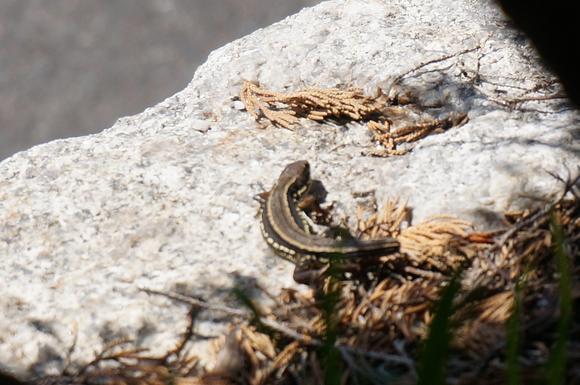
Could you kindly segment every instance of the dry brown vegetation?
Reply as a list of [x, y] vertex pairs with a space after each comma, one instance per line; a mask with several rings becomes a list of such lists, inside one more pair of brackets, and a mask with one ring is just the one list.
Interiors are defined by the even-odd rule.
[[[513, 314], [519, 314], [517, 333], [520, 339], [517, 357], [522, 383], [541, 378], [556, 337], [556, 325], [560, 316], [559, 280], [554, 253], [554, 223], [561, 224], [566, 238], [564, 248], [569, 258], [572, 279], [571, 298], [577, 305], [580, 298], [580, 207], [578, 197], [572, 197], [521, 212], [505, 214], [505, 228], [494, 232], [480, 233], [473, 231], [470, 223], [448, 216], [435, 217], [418, 224], [406, 226], [410, 209], [397, 200], [387, 201], [382, 208], [361, 208], [356, 233], [361, 238], [396, 236], [401, 242], [401, 253], [384, 258], [369, 269], [372, 273], [350, 279], [338, 279], [331, 275], [316, 287], [303, 291], [286, 289], [269, 304], [246, 306], [252, 301], [242, 293], [237, 293], [246, 305], [230, 308], [171, 293], [157, 293], [191, 305], [191, 324], [181, 343], [165, 356], [152, 358], [123, 344], [108, 347], [91, 363], [74, 373], [36, 382], [40, 384], [178, 384], [328, 384], [329, 367], [338, 378], [339, 384], [382, 383], [412, 384], [417, 382], [420, 349], [428, 333], [438, 299], [452, 277], [459, 274], [460, 289], [453, 302], [451, 352], [447, 365], [448, 382], [458, 384], [498, 384], [506, 382], [506, 324]], [[219, 310], [231, 316], [230, 332], [216, 341], [219, 353], [213, 367], [203, 368], [196, 365], [197, 359], [188, 355], [185, 348], [192, 337], [196, 315], [205, 309]], [[567, 342], [568, 363], [580, 360], [580, 342], [573, 338]], [[568, 383], [580, 382], [580, 370], [569, 363], [566, 376]], [[577, 316], [570, 325], [570, 336], [580, 334], [580, 324]]]
[[399, 99], [395, 100], [382, 94], [374, 98], [366, 96], [360, 88], [351, 88], [344, 90], [333, 88], [326, 89], [318, 88], [310, 88], [294, 92], [283, 93], [270, 91], [256, 84], [246, 81], [242, 87], [240, 98], [247, 110], [256, 121], [264, 120], [276, 126], [291, 129], [299, 123], [299, 117], [316, 121], [332, 120], [367, 121], [367, 128], [371, 131], [373, 140], [381, 146], [380, 150], [369, 151], [367, 155], [378, 156], [402, 155], [408, 152], [410, 148], [401, 149], [397, 147], [404, 143], [413, 143], [432, 133], [440, 133], [452, 127], [464, 124], [468, 119], [465, 113], [453, 113], [441, 119], [423, 116], [417, 117], [416, 111], [410, 108], [404, 109], [397, 105], [403, 102]]
[[365, 96], [361, 89], [354, 88], [343, 90], [332, 88], [328, 89], [318, 88], [311, 88], [295, 92], [283, 93], [272, 92], [263, 88], [256, 84], [245, 81], [242, 88], [240, 98], [245, 105], [248, 112], [257, 120], [262, 116], [275, 125], [290, 129], [297, 124], [300, 117], [318, 121], [331, 118], [339, 119], [346, 118], [353, 120], [363, 120], [379, 112], [380, 104], [371, 98]]

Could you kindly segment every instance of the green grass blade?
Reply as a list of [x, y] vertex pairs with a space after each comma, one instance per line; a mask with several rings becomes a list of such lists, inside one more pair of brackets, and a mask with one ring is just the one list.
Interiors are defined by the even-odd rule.
[[336, 316], [337, 306], [340, 299], [340, 291], [338, 282], [334, 277], [332, 263], [331, 266], [331, 273], [329, 279], [328, 288], [327, 292], [320, 291], [318, 294], [320, 298], [321, 309], [324, 316], [325, 328], [325, 333], [323, 337], [323, 344], [318, 351], [324, 373], [324, 383], [327, 385], [339, 385], [341, 382], [341, 376], [343, 372], [342, 364], [339, 350], [335, 347], [338, 334], [337, 326], [338, 321]]
[[519, 283], [517, 283], [515, 288], [514, 299], [514, 305], [512, 313], [507, 323], [507, 345], [506, 349], [507, 371], [507, 385], [517, 385], [521, 384], [520, 369], [518, 360], [519, 356], [520, 334], [520, 329], [521, 305], [520, 301], [521, 295], [521, 291]]
[[449, 354], [449, 347], [451, 339], [450, 321], [453, 311], [453, 301], [460, 288], [459, 274], [456, 274], [450, 281], [448, 286], [444, 289], [441, 297], [436, 306], [435, 312], [425, 344], [420, 358], [417, 385], [441, 385], [445, 383], [445, 371]]
[[565, 250], [565, 238], [562, 226], [559, 222], [554, 211], [552, 211], [550, 225], [555, 248], [555, 252], [556, 262], [559, 279], [560, 316], [557, 326], [557, 337], [547, 365], [548, 384], [553, 385], [560, 385], [565, 383], [566, 359], [566, 353], [568, 342], [570, 327], [572, 320], [573, 313], [572, 306], [572, 283], [570, 259]]

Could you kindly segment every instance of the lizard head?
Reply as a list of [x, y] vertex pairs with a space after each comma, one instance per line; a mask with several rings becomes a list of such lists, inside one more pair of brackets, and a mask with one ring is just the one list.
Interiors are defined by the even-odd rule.
[[299, 185], [303, 185], [307, 184], [310, 179], [310, 166], [307, 160], [300, 160], [292, 163], [287, 166], [281, 174], [280, 179], [284, 178], [288, 178], [295, 179], [295, 183]]

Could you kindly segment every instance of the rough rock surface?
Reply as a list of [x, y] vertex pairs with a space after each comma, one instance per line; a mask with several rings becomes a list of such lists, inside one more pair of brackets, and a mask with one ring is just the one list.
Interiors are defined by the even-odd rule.
[[[255, 280], [274, 290], [291, 283], [292, 266], [273, 255], [259, 235], [254, 195], [271, 185], [286, 164], [297, 159], [309, 159], [315, 176], [322, 180], [341, 213], [353, 213], [353, 191], [376, 190], [379, 201], [391, 196], [404, 196], [415, 209], [415, 222], [436, 213], [452, 213], [475, 221], [480, 228], [495, 226], [494, 212], [517, 208], [526, 203], [525, 196], [549, 196], [559, 188], [547, 171], [562, 174], [579, 164], [578, 115], [561, 98], [510, 103], [514, 98], [552, 95], [559, 87], [541, 66], [525, 39], [509, 27], [498, 10], [479, 0], [448, 1], [444, 0], [337, 0], [323, 3], [212, 52], [185, 90], [136, 116], [120, 119], [114, 126], [97, 135], [51, 142], [18, 154], [0, 163], [0, 275], [0, 363], [15, 372], [56, 372], [76, 334], [77, 344], [71, 359], [83, 362], [110, 339], [126, 336], [160, 351], [171, 346], [186, 323], [186, 308], [159, 297], [145, 295], [139, 288], [177, 289], [216, 300], [232, 283]], [[480, 45], [480, 49], [430, 64], [408, 75], [406, 83], [427, 104], [443, 104], [434, 114], [455, 110], [469, 113], [469, 123], [424, 139], [406, 156], [385, 159], [360, 156], [361, 151], [371, 149], [370, 135], [363, 124], [319, 124], [307, 121], [295, 131], [276, 128], [260, 129], [235, 99], [244, 79], [256, 81], [272, 90], [295, 90], [309, 86], [330, 87], [357, 86], [374, 93], [378, 86], [387, 91], [394, 78], [424, 63]], [[199, 324], [199, 331], [208, 335], [217, 331], [210, 319]]]

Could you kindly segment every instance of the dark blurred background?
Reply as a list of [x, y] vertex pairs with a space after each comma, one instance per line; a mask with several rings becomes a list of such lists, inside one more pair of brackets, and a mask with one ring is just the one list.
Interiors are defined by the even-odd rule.
[[197, 66], [204, 62], [209, 52], [228, 42], [281, 19], [321, 0], [0, 0], [0, 160], [28, 147], [54, 139], [97, 132], [112, 125], [117, 118], [139, 112], [184, 88], [191, 79]]

